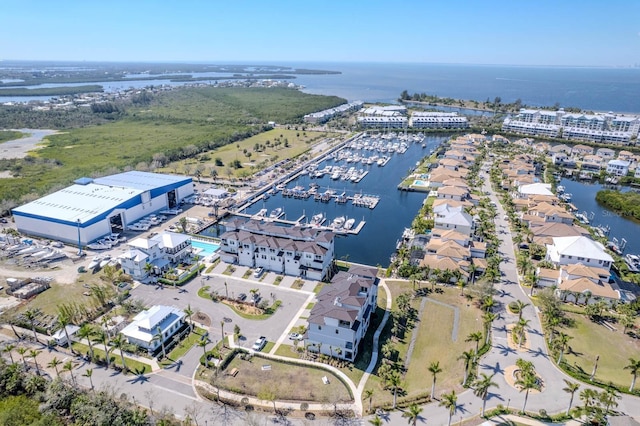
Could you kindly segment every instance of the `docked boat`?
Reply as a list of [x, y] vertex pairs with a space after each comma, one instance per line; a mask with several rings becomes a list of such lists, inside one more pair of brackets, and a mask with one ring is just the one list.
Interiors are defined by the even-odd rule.
[[560, 194], [564, 193], [565, 191], [565, 187], [561, 185], [558, 185], [556, 189], [557, 193]]
[[262, 208], [256, 215], [256, 217], [262, 217], [266, 216], [268, 210], [266, 208]]
[[269, 217], [272, 219], [276, 219], [280, 217], [283, 213], [283, 209], [280, 207], [278, 207], [270, 212]]
[[353, 227], [355, 223], [355, 219], [351, 218], [347, 219], [344, 224], [344, 229], [349, 230], [351, 230]]
[[578, 221], [584, 224], [588, 224], [587, 225], [590, 223], [586, 213], [576, 213], [575, 216]]
[[314, 226], [318, 226], [322, 224], [325, 220], [324, 215], [323, 213], [317, 213], [319, 214], [314, 214], [311, 219], [310, 224]]
[[332, 227], [336, 229], [342, 228], [344, 226], [345, 222], [345, 217], [343, 216], [338, 216], [340, 217], [336, 217], [332, 222]]
[[633, 254], [628, 254], [624, 256], [624, 260], [630, 272], [634, 272], [635, 273], [640, 272], [640, 256]]

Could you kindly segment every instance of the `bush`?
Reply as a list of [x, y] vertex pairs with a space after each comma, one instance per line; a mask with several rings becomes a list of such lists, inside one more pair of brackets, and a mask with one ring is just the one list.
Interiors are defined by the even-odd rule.
[[518, 304], [515, 302], [511, 302], [510, 304], [509, 302], [508, 308], [510, 311], [511, 312], [515, 314], [518, 314], [520, 311]]

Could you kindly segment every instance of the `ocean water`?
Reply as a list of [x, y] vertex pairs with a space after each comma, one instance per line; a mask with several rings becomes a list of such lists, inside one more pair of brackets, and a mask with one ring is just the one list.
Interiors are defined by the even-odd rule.
[[469, 99], [483, 101], [500, 97], [503, 102], [512, 102], [520, 98], [524, 104], [535, 107], [558, 104], [562, 107], [578, 107], [585, 110], [640, 113], [640, 68], [537, 67], [471, 65], [424, 64], [309, 63], [296, 65], [300, 67], [325, 69], [342, 71], [339, 75], [300, 75], [294, 82], [306, 86], [305, 91], [309, 93], [341, 96], [349, 100], [361, 100], [371, 102], [395, 102], [403, 90], [459, 99]]
[[[369, 102], [395, 102], [403, 90], [459, 99], [468, 99], [481, 101], [492, 100], [499, 96], [503, 102], [512, 102], [519, 98], [528, 106], [551, 106], [557, 103], [562, 107], [578, 107], [585, 110], [627, 113], [640, 113], [640, 68], [540, 67], [490, 65], [430, 64], [374, 63], [293, 63], [279, 62], [265, 65], [279, 65], [310, 69], [338, 70], [342, 74], [312, 75], [299, 75], [291, 81], [305, 86], [304, 92], [339, 96], [351, 101], [358, 100]], [[131, 79], [123, 82], [99, 82], [90, 84], [101, 84], [108, 91], [131, 87], [143, 87], [154, 84], [180, 85], [185, 83], [165, 80], [148, 81]], [[0, 97], [0, 102], [27, 100], [19, 97]], [[210, 73], [192, 73], [193, 77], [210, 76], [215, 79]]]

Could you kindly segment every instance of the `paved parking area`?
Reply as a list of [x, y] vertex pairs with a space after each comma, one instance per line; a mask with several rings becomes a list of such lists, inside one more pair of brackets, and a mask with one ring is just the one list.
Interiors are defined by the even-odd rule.
[[[184, 309], [190, 306], [192, 310], [203, 312], [211, 318], [210, 337], [214, 343], [221, 339], [223, 328], [225, 334], [233, 333], [234, 326], [238, 325], [244, 338], [239, 340], [239, 345], [249, 348], [259, 336], [266, 336], [269, 341], [274, 342], [287, 334], [293, 325], [306, 324], [306, 320], [296, 319], [314, 296], [311, 292], [289, 288], [283, 285], [272, 285], [275, 274], [264, 274], [262, 281], [255, 280], [251, 274], [247, 279], [242, 278], [248, 268], [238, 267], [233, 275], [223, 275], [216, 272], [226, 270], [226, 264], [221, 263], [210, 273], [196, 278], [181, 288], [161, 287], [154, 285], [139, 285], [131, 291], [132, 297], [142, 300], [148, 306], [159, 304], [169, 305]], [[208, 286], [208, 292], [216, 291], [221, 295], [236, 298], [241, 292], [250, 296], [251, 290], [257, 290], [262, 298], [271, 304], [277, 300], [283, 302], [272, 316], [263, 320], [257, 320], [242, 318], [226, 305], [199, 297], [197, 293], [204, 286]], [[308, 286], [315, 286], [315, 282], [310, 282]], [[226, 317], [232, 321], [225, 321]]]

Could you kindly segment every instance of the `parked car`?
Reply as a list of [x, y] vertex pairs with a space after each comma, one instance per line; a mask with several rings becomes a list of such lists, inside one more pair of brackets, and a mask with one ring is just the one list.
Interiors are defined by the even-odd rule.
[[264, 272], [264, 268], [262, 267], [258, 267], [253, 274], [255, 278], [259, 278], [263, 273]]
[[302, 335], [298, 333], [293, 332], [288, 335], [288, 336], [290, 340], [303, 340], [303, 335]]
[[247, 296], [245, 293], [240, 293], [237, 298], [238, 301], [242, 301], [246, 300]]
[[252, 350], [257, 351], [261, 351], [264, 347], [266, 345], [267, 341], [265, 336], [260, 336], [255, 342], [252, 347]]

